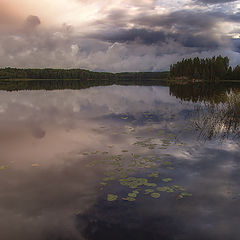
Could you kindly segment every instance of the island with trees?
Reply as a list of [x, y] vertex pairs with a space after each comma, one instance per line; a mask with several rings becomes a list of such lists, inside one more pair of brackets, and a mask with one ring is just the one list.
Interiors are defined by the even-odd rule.
[[219, 56], [210, 58], [201, 59], [197, 57], [193, 58], [185, 59], [170, 66], [170, 79], [175, 80], [186, 80], [201, 81], [214, 82], [224, 80], [240, 80], [240, 67], [239, 65], [233, 68], [229, 65], [229, 57], [222, 57], [220, 54]]

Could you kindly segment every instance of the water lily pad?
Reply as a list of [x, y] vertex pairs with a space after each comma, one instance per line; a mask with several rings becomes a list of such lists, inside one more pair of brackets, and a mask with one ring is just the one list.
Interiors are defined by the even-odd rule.
[[110, 172], [105, 172], [104, 175], [107, 176], [112, 176], [116, 174], [114, 171], [108, 171]]
[[191, 197], [192, 195], [192, 194], [187, 192], [183, 192], [180, 194], [184, 197]]
[[184, 191], [185, 191], [185, 188], [182, 187], [177, 185], [173, 185], [173, 188], [177, 190]]
[[147, 175], [150, 177], [158, 178], [159, 177], [159, 173], [158, 172], [154, 172], [152, 173]]
[[93, 167], [95, 165], [90, 163], [85, 165], [87, 167]]
[[180, 193], [177, 197], [177, 200], [183, 199], [185, 197], [181, 194]]
[[36, 163], [32, 164], [32, 167], [39, 167], [41, 165], [39, 164]]
[[4, 170], [8, 168], [7, 167], [3, 165], [1, 167], [0, 165], [0, 170]]
[[156, 191], [167, 192], [174, 192], [174, 188], [173, 190], [172, 188], [167, 186], [165, 186], [156, 188], [158, 190]]
[[106, 186], [108, 184], [105, 182], [100, 182], [100, 185]]
[[164, 182], [168, 182], [172, 181], [172, 178], [165, 178], [161, 180]]
[[109, 176], [111, 177], [106, 177], [102, 179], [104, 182], [109, 181], [114, 181], [115, 179], [115, 177], [113, 176]]
[[91, 154], [95, 155], [100, 151], [94, 151], [96, 152], [91, 152]]
[[136, 201], [136, 199], [131, 197], [127, 197], [125, 198], [121, 198], [126, 201], [132, 202]]
[[154, 198], [159, 198], [160, 196], [160, 194], [158, 193], [151, 193], [151, 196]]
[[138, 197], [137, 196], [137, 194], [135, 193], [128, 193], [128, 196], [134, 198]]
[[138, 194], [139, 194], [139, 191], [135, 190], [134, 189], [133, 193]]
[[156, 187], [158, 185], [154, 183], [147, 183], [149, 182], [143, 184], [146, 186], [151, 187]]
[[152, 189], [145, 189], [145, 194], [153, 193], [155, 191]]
[[130, 177], [129, 178], [121, 179], [119, 180], [121, 185], [128, 186], [130, 188], [135, 189], [133, 188], [138, 188], [140, 186], [145, 185], [148, 181], [148, 180], [144, 178], [140, 178]]
[[129, 175], [128, 174], [127, 172], [124, 172], [120, 173], [119, 177], [121, 178], [125, 178]]
[[111, 201], [109, 202], [116, 201], [118, 198], [118, 196], [113, 194], [108, 194], [107, 197], [107, 201]]

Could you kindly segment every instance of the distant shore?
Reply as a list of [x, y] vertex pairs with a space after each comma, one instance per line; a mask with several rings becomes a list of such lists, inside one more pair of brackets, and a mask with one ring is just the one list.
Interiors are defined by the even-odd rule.
[[194, 58], [184, 59], [170, 66], [170, 71], [154, 72], [122, 72], [118, 73], [102, 72], [96, 72], [84, 69], [54, 69], [50, 68], [38, 69], [23, 69], [6, 67], [8, 68], [0, 68], [0, 82], [7, 81], [27, 81], [61, 80], [67, 81], [71, 80], [86, 81], [142, 81], [166, 81], [177, 84], [200, 83], [207, 83], [214, 84], [220, 82], [231, 82], [236, 83], [240, 82], [240, 64], [233, 68], [229, 64], [229, 58], [220, 56], [201, 59], [197, 57]]

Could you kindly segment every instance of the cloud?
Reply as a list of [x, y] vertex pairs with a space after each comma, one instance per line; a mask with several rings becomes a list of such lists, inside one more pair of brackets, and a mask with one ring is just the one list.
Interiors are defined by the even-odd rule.
[[36, 16], [30, 15], [30, 17], [29, 15], [25, 21], [25, 26], [28, 28], [34, 28], [41, 24], [41, 22], [38, 16]]
[[[57, 6], [53, 3], [48, 6], [46, 1], [34, 4], [30, 12], [30, 0], [24, 0], [28, 7], [21, 16], [17, 16], [14, 6], [10, 6], [6, 0], [4, 5], [6, 10], [4, 17], [0, 13], [0, 19], [4, 23], [5, 29], [0, 23], [0, 67], [10, 66], [15, 67], [46, 67], [69, 68], [85, 68], [100, 71], [154, 71], [167, 70], [169, 65], [182, 58], [198, 55], [204, 57], [221, 54], [228, 54], [233, 65], [237, 64], [239, 60], [239, 45], [236, 39], [239, 35], [240, 23], [240, 16], [235, 2], [222, 8], [205, 7], [196, 3], [196, 1], [184, 0], [177, 4], [170, 1], [157, 1], [149, 0], [135, 1], [106, 0], [99, 2], [92, 0], [81, 1], [73, 0], [69, 1], [61, 0]], [[52, 13], [54, 8], [56, 14]], [[61, 15], [56, 17], [57, 13]]]
[[112, 22], [112, 19], [119, 23], [117, 30], [104, 26], [105, 30], [100, 27], [100, 31], [88, 35], [91, 37], [114, 43], [115, 42], [125, 43], [136, 42], [149, 45], [154, 44], [162, 45], [161, 44], [175, 41], [185, 47], [198, 49], [199, 52], [228, 46], [232, 38], [221, 32], [221, 26], [219, 26], [219, 22], [239, 22], [239, 14], [228, 15], [220, 12], [214, 12], [208, 13], [190, 10], [182, 10], [180, 11], [172, 12], [168, 14], [141, 14], [133, 17], [131, 21], [136, 26], [128, 29], [127, 26], [123, 26], [122, 22], [129, 20], [124, 14], [120, 13], [116, 14], [116, 18], [114, 19], [114, 14], [109, 14], [106, 19], [102, 20], [102, 22], [98, 22], [100, 25], [105, 22]]
[[107, 32], [94, 37], [111, 42], [118, 42], [122, 43], [127, 42], [136, 42], [149, 45], [154, 44], [158, 44], [166, 43], [171, 41], [175, 41], [181, 44], [185, 47], [194, 47], [201, 48], [201, 50], [208, 49], [216, 48], [223, 44], [223, 39], [219, 39], [214, 34], [210, 35], [207, 33], [203, 33], [196, 35], [190, 34], [187, 32], [181, 31], [173, 33], [162, 30], [158, 31], [155, 31], [144, 28], [139, 29], [135, 28], [131, 29], [121, 29], [115, 32]]
[[197, 0], [197, 2], [200, 2], [206, 4], [215, 4], [228, 3], [238, 1], [236, 0]]
[[177, 40], [169, 39], [160, 43], [152, 44], [146, 44], [142, 42], [136, 41], [111, 42], [99, 39], [81, 37], [72, 33], [67, 33], [63, 30], [55, 33], [37, 31], [30, 34], [22, 34], [21, 37], [14, 36], [0, 37], [1, 45], [0, 54], [7, 57], [0, 59], [0, 66], [35, 67], [73, 68], [77, 67], [100, 71], [111, 71], [115, 72], [126, 71], [155, 71], [168, 70], [171, 63], [175, 62], [184, 57], [192, 57], [198, 55], [201, 57], [207, 57], [219, 54], [234, 56], [234, 63], [240, 62], [239, 54], [231, 50], [231, 48], [221, 47], [211, 49], [193, 46], [185, 46]]

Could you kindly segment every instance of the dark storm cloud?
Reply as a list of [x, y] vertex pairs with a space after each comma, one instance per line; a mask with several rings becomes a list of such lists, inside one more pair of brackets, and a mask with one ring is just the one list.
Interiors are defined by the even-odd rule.
[[115, 42], [119, 42], [121, 43], [134, 41], [140, 43], [149, 45], [154, 44], [160, 44], [169, 42], [170, 40], [181, 43], [185, 47], [193, 47], [202, 48], [202, 50], [206, 49], [210, 49], [219, 47], [220, 45], [219, 41], [210, 35], [204, 34], [194, 36], [186, 31], [182, 31], [177, 33], [170, 33], [164, 30], [159, 31], [155, 31], [147, 29], [141, 28], [143, 29], [137, 29], [133, 28], [128, 30], [124, 29], [119, 30], [115, 32], [106, 33], [98, 35], [95, 35], [96, 38], [114, 43]]
[[116, 30], [111, 28], [99, 31], [98, 35], [96, 33], [89, 35], [92, 37], [111, 42], [122, 42], [120, 43], [135, 41], [144, 44], [159, 44], [171, 41], [176, 41], [185, 47], [198, 48], [200, 50], [204, 50], [217, 48], [226, 44], [231, 39], [220, 32], [217, 25], [220, 21], [225, 22], [225, 21], [232, 22], [240, 22], [240, 13], [229, 15], [219, 12], [214, 12], [208, 13], [189, 10], [185, 10], [183, 11], [178, 11], [167, 14], [153, 14], [151, 15], [141, 14], [131, 19], [131, 20], [137, 27], [127, 29], [123, 27], [122, 22], [128, 22], [124, 14], [117, 15], [120, 19], [115, 19], [113, 14], [109, 14], [106, 20], [108, 22], [117, 21], [113, 23], [116, 27], [116, 22], [121, 22]]
[[130, 29], [120, 29], [116, 31], [109, 31], [98, 34], [94, 34], [90, 36], [94, 37], [99, 38], [106, 41], [115, 42], [124, 42], [137, 41], [141, 42], [145, 44], [149, 44], [156, 43], [162, 41], [162, 42], [166, 41], [166, 33], [163, 31], [154, 31], [142, 28], [143, 29], [139, 29], [134, 28]]
[[200, 30], [205, 30], [205, 31], [213, 27], [216, 22], [217, 21], [216, 16], [213, 16], [208, 13], [189, 10], [180, 10], [182, 11], [178, 11], [172, 12], [168, 14], [156, 14], [148, 15], [142, 14], [136, 17], [135, 16], [134, 22], [139, 25], [151, 27], [162, 27], [168, 30], [170, 30], [174, 27], [178, 29], [184, 29], [186, 26], [190, 28], [186, 29], [189, 31], [195, 30], [194, 31]]
[[38, 16], [35, 16], [31, 15], [27, 17], [25, 21], [25, 26], [28, 28], [34, 28], [41, 24], [41, 22]]
[[233, 39], [233, 43], [234, 49], [236, 52], [240, 53], [240, 39]]
[[145, 14], [140, 15], [133, 20], [137, 24], [142, 26], [153, 27], [162, 27], [169, 31], [174, 30], [182, 30], [190, 32], [195, 32], [199, 33], [208, 31], [213, 29], [217, 24], [225, 22], [240, 22], [240, 12], [233, 14], [224, 14], [226, 13], [211, 11], [213, 12], [205, 12], [189, 10], [182, 10], [180, 11], [176, 11], [169, 14], [161, 15], [157, 14], [153, 15], [143, 15]]
[[224, 3], [235, 2], [238, 0], [197, 0], [197, 2], [200, 2], [206, 4], [219, 4]]
[[229, 15], [227, 20], [240, 23], [240, 11], [235, 14], [231, 15]]

